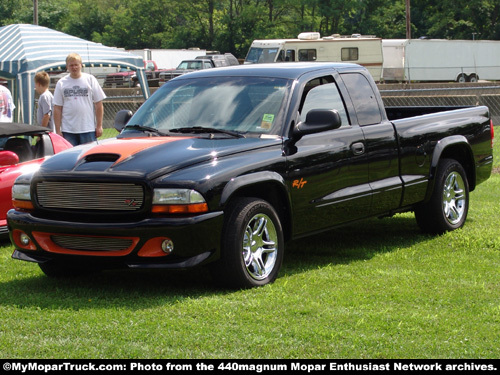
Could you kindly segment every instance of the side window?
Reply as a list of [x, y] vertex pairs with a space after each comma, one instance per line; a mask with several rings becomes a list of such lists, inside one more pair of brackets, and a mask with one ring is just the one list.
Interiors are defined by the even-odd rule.
[[287, 50], [286, 53], [285, 61], [295, 61], [295, 50]]
[[302, 49], [298, 51], [299, 62], [300, 61], [316, 61], [317, 56], [316, 49]]
[[351, 47], [349, 48], [342, 48], [341, 51], [341, 60], [344, 61], [355, 61], [359, 59], [359, 51], [357, 47]]
[[366, 77], [364, 75], [357, 73], [347, 73], [342, 75], [342, 79], [348, 88], [357, 116], [359, 125], [364, 125], [377, 124], [381, 122], [382, 118], [377, 97]]
[[313, 109], [334, 109], [339, 112], [342, 122], [342, 127], [349, 126], [349, 123], [346, 110], [341, 96], [332, 76], [326, 76], [309, 81], [305, 86], [300, 111], [300, 120], [305, 121], [308, 112]]

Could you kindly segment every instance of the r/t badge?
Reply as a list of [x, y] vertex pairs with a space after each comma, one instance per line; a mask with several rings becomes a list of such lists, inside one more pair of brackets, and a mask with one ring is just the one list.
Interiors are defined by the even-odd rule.
[[307, 181], [302, 178], [299, 180], [294, 180], [292, 186], [293, 188], [302, 189], [307, 182]]

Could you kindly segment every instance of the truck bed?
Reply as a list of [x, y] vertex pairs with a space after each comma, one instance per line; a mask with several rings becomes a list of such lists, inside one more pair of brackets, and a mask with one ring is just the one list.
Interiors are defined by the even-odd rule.
[[429, 114], [434, 113], [466, 108], [471, 108], [466, 106], [417, 106], [397, 107], [392, 106], [388, 107], [385, 107], [387, 116], [390, 121], [401, 119]]

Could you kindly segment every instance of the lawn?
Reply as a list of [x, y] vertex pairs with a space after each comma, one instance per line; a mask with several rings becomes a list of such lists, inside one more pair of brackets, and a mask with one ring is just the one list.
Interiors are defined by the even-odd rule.
[[[232, 291], [218, 289], [211, 284], [208, 274], [202, 270], [179, 271], [145, 270], [108, 271], [91, 277], [57, 280], [46, 278], [36, 265], [10, 259], [12, 248], [7, 242], [0, 249], [0, 358], [342, 358], [499, 358], [500, 312], [500, 228], [498, 221], [500, 174], [496, 173], [472, 193], [468, 220], [464, 228], [441, 236], [421, 235], [412, 214], [404, 214], [382, 220], [374, 219], [287, 244], [283, 269], [274, 284], [252, 290]], [[500, 167], [498, 135], [495, 147], [495, 167]]]

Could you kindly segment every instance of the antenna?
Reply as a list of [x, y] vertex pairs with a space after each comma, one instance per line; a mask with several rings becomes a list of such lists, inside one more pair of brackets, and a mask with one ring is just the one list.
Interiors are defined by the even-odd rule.
[[89, 43], [86, 44], [87, 50], [87, 58], [88, 60], [89, 72], [87, 73], [91, 74], [91, 65], [90, 58]]

